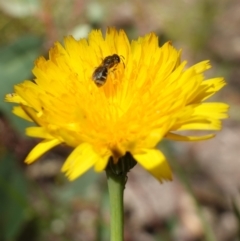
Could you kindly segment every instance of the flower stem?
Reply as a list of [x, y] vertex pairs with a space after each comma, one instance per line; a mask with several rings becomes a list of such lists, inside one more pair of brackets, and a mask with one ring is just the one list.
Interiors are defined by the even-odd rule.
[[126, 175], [122, 174], [123, 175], [119, 175], [113, 172], [109, 169], [106, 170], [108, 185], [109, 194], [110, 202], [111, 223], [111, 241], [123, 241], [124, 231], [124, 219], [123, 215], [124, 211], [123, 202], [123, 194], [125, 186], [126, 180]]

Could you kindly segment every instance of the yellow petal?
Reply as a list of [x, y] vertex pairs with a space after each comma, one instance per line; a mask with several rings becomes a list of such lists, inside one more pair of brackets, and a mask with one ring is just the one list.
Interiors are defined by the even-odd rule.
[[201, 136], [184, 136], [172, 133], [168, 133], [165, 137], [165, 138], [177, 141], [197, 141], [210, 139], [214, 137], [215, 135], [216, 134], [212, 134]]
[[46, 139], [52, 139], [54, 138], [45, 128], [41, 127], [30, 127], [26, 128], [26, 135], [33, 137], [41, 138]]
[[[161, 127], [161, 128], [156, 129], [150, 132], [145, 139], [145, 140], [142, 141], [142, 145], [146, 148], [150, 149], [155, 147], [161, 140], [165, 135], [165, 134], [173, 125], [175, 121], [175, 120], [173, 117], [170, 121], [170, 119], [166, 120], [164, 124]], [[162, 121], [164, 118], [163, 116]]]
[[21, 105], [21, 107], [24, 111], [29, 117], [30, 118], [37, 124], [40, 126], [41, 126], [41, 119], [39, 119], [39, 116], [43, 113], [39, 112], [40, 113], [35, 112], [35, 110], [27, 106], [23, 105]]
[[78, 177], [84, 173], [88, 170], [98, 161], [100, 157], [96, 154], [91, 145], [87, 143], [82, 143], [74, 149], [74, 150], [67, 159], [62, 168], [62, 172], [65, 172], [69, 179], [72, 180], [76, 179]]
[[197, 90], [194, 94], [190, 100], [189, 98], [189, 103], [198, 103], [203, 101], [209, 98], [226, 85], [226, 83], [223, 78], [213, 78], [202, 82], [201, 84]]
[[25, 161], [27, 164], [31, 164], [33, 162], [46, 152], [52, 148], [60, 144], [62, 142], [57, 139], [52, 139], [50, 140], [45, 140], [39, 143], [38, 145], [34, 147], [26, 158]]
[[17, 94], [15, 93], [10, 93], [12, 94], [7, 94], [5, 97], [5, 101], [8, 102], [16, 103], [27, 104], [27, 102]]
[[[38, 95], [42, 92], [39, 88], [34, 82], [28, 80], [24, 81], [24, 82], [14, 86], [14, 89], [19, 96], [19, 97], [23, 99], [25, 103], [28, 103], [28, 106], [31, 102], [31, 105], [35, 110], [40, 111], [41, 111], [41, 102], [40, 98], [32, 98], [33, 95], [40, 96]], [[25, 105], [24, 102], [23, 104]]]
[[107, 155], [101, 158], [99, 158], [99, 159], [96, 163], [94, 167], [94, 169], [96, 172], [100, 172], [104, 170], [106, 167], [108, 163], [110, 156], [111, 155]]
[[203, 103], [190, 106], [194, 109], [194, 111], [193, 115], [200, 116], [204, 116], [205, 118], [210, 117], [208, 118], [223, 119], [228, 118], [228, 116], [227, 112], [229, 108], [229, 105], [222, 103], [211, 102], [209, 103]]
[[173, 129], [174, 131], [191, 130], [221, 130], [221, 128], [222, 126], [220, 121], [218, 120], [209, 118], [209, 119], [202, 117], [196, 117], [194, 118], [190, 118], [189, 121], [185, 121], [187, 122], [180, 124], [179, 122], [179, 127]]
[[31, 122], [33, 122], [33, 121], [22, 108], [21, 106], [17, 106], [13, 107], [13, 108], [12, 112], [16, 115], [22, 118]]
[[216, 103], [212, 102], [210, 103], [193, 104], [186, 107], [184, 112], [181, 115], [181, 116], [176, 123], [172, 126], [171, 130], [173, 131], [192, 130], [221, 130], [222, 125], [220, 120], [228, 117], [227, 110], [228, 112], [229, 107], [227, 104], [223, 103]]
[[191, 67], [192, 68], [197, 72], [195, 73], [201, 73], [210, 68], [211, 68], [210, 62], [209, 60], [205, 60], [205, 61], [200, 62]]
[[142, 153], [133, 155], [136, 160], [139, 164], [143, 166], [143, 168], [147, 170], [149, 172], [156, 178], [161, 182], [164, 180], [172, 180], [172, 172], [166, 160], [164, 155], [158, 150], [154, 149], [142, 149]]

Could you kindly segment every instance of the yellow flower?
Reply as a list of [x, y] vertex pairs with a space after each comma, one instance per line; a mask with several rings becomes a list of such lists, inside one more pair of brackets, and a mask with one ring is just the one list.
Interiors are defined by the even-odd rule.
[[[37, 127], [30, 127], [26, 129], [26, 135], [44, 139], [30, 153], [26, 159], [26, 163], [31, 163], [54, 146], [64, 143], [74, 148], [61, 169], [72, 181], [92, 167], [97, 171], [101, 171], [105, 169], [111, 156], [115, 163], [129, 151], [136, 161], [160, 181], [171, 179], [171, 170], [163, 154], [155, 146], [164, 138], [181, 141], [192, 141], [212, 138], [214, 134], [199, 136], [178, 135], [175, 131], [198, 130], [216, 131], [221, 129], [221, 119], [227, 118], [228, 104], [212, 102], [203, 102], [221, 89], [225, 84], [223, 78], [204, 79], [203, 72], [210, 68], [209, 61], [204, 61], [186, 69], [186, 62], [180, 59], [181, 51], [177, 51], [169, 41], [159, 48], [158, 38], [153, 32], [133, 41], [129, 41], [124, 31], [108, 28], [105, 39], [100, 30], [92, 30], [87, 39], [76, 40], [70, 36], [65, 38], [63, 47], [60, 43], [56, 43], [49, 53], [49, 59], [41, 57], [36, 61], [33, 73], [35, 77], [34, 81], [27, 80], [15, 86], [15, 93], [6, 95], [6, 101], [19, 103], [12, 111], [20, 117], [37, 124]], [[104, 58], [117, 54], [121, 60], [113, 66], [106, 66], [106, 82], [101, 86], [96, 85], [93, 74], [97, 67], [103, 64]]]

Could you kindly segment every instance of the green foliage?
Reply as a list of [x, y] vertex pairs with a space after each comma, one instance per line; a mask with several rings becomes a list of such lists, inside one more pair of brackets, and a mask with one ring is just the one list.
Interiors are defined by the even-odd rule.
[[25, 222], [27, 218], [26, 214], [28, 209], [27, 192], [28, 187], [27, 182], [18, 166], [18, 164], [15, 159], [11, 154], [8, 153], [0, 158], [0, 211], [1, 215], [0, 222], [0, 240], [8, 241], [9, 240], [14, 240], [18, 234], [22, 226]]
[[237, 203], [237, 201], [238, 200], [234, 199], [232, 201], [233, 212], [237, 220], [238, 226], [238, 238], [240, 238], [240, 209]]
[[[4, 96], [8, 93], [13, 93], [13, 85], [22, 82], [23, 80], [31, 77], [31, 70], [33, 67], [34, 60], [39, 56], [42, 44], [42, 40], [36, 37], [32, 36], [25, 35], [17, 40], [13, 43], [6, 46], [0, 48], [0, 94], [0, 99], [4, 100]], [[14, 125], [22, 134], [28, 123], [26, 121], [22, 120], [11, 113], [12, 107], [9, 103], [6, 103], [2, 101], [0, 103], [0, 108], [7, 116]]]

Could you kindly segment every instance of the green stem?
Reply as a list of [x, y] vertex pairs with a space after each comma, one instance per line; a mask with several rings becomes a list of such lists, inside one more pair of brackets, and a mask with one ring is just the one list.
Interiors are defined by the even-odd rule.
[[110, 202], [111, 223], [111, 241], [123, 241], [124, 233], [124, 219], [123, 215], [124, 211], [123, 200], [123, 194], [125, 186], [126, 180], [126, 175], [119, 175], [114, 173], [109, 169], [106, 170], [108, 185], [109, 194]]

